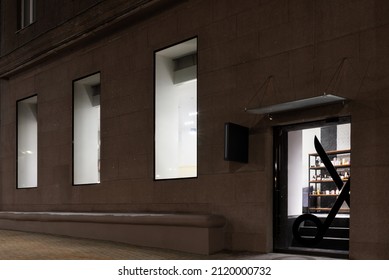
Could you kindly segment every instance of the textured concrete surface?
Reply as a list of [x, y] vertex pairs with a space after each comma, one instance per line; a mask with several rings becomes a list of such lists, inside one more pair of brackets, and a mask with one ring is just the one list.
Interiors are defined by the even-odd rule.
[[[226, 237], [227, 247], [236, 250], [268, 251], [272, 249], [274, 216], [273, 211], [273, 126], [351, 116], [352, 170], [352, 221], [350, 225], [350, 259], [389, 259], [389, 190], [387, 181], [389, 161], [389, 0], [277, 0], [214, 1], [204, 0], [172, 1], [151, 1], [158, 4], [171, 3], [152, 12], [129, 11], [131, 5], [144, 5], [147, 1], [103, 1], [91, 0], [69, 1], [39, 1], [37, 22], [17, 33], [17, 1], [1, 1], [2, 25], [0, 71], [1, 108], [0, 139], [1, 207], [2, 211], [153, 212], [217, 213], [227, 219]], [[154, 52], [196, 36], [198, 37], [198, 179], [154, 181]], [[72, 187], [72, 153], [72, 81], [97, 72], [102, 74], [101, 113], [101, 184], [93, 186]], [[16, 101], [38, 93], [39, 113], [39, 186], [34, 189], [16, 189], [16, 170], [17, 136]], [[243, 108], [270, 105], [322, 95], [325, 91], [349, 99], [343, 104], [274, 114], [272, 119], [245, 113]], [[250, 127], [250, 152], [248, 164], [224, 161], [224, 125], [227, 120]], [[118, 22], [114, 25], [107, 24], [110, 19]]]
[[260, 259], [270, 260], [283, 259], [302, 260], [327, 259], [323, 257], [317, 257], [297, 255], [272, 253], [268, 254], [260, 254], [241, 252], [224, 252], [208, 256], [184, 253], [175, 251], [133, 246], [127, 244], [68, 237], [6, 230], [0, 230], [0, 260], [125, 260], [195, 260], [218, 259], [235, 259], [239, 260]]

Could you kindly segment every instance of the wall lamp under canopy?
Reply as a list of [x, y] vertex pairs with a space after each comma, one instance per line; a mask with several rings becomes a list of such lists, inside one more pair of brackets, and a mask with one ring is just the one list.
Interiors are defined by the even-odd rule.
[[300, 99], [293, 101], [282, 103], [272, 105], [268, 106], [251, 108], [245, 108], [246, 112], [254, 114], [271, 114], [294, 110], [305, 109], [313, 107], [322, 106], [334, 103], [342, 103], [347, 100], [346, 98], [330, 94], [322, 94], [324, 95], [304, 99]]

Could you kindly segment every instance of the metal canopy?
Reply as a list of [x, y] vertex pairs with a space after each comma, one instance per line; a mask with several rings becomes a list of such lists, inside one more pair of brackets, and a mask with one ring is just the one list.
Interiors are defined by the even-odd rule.
[[263, 107], [255, 108], [246, 108], [245, 111], [249, 113], [258, 114], [269, 114], [282, 112], [294, 110], [303, 109], [335, 103], [346, 101], [346, 98], [334, 95], [329, 94], [325, 94], [320, 96], [292, 101]]

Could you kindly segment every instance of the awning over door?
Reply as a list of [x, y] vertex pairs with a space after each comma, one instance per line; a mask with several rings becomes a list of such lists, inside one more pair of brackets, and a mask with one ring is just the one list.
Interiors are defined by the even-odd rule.
[[346, 98], [334, 95], [328, 94], [322, 94], [324, 95], [303, 99], [282, 103], [262, 107], [246, 108], [245, 111], [249, 113], [256, 114], [270, 114], [283, 112], [314, 107], [326, 105], [333, 103], [338, 103], [346, 101]]

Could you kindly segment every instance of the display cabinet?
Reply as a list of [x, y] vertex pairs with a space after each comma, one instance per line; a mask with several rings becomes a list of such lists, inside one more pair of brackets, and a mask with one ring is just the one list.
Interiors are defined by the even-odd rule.
[[[339, 191], [336, 185], [317, 153], [309, 154], [309, 181], [308, 204], [308, 211], [311, 213], [329, 213], [339, 194]], [[343, 182], [346, 182], [350, 176], [351, 162], [351, 150], [338, 150], [326, 152], [328, 156]], [[340, 209], [340, 213], [349, 213], [349, 208], [345, 202]]]

